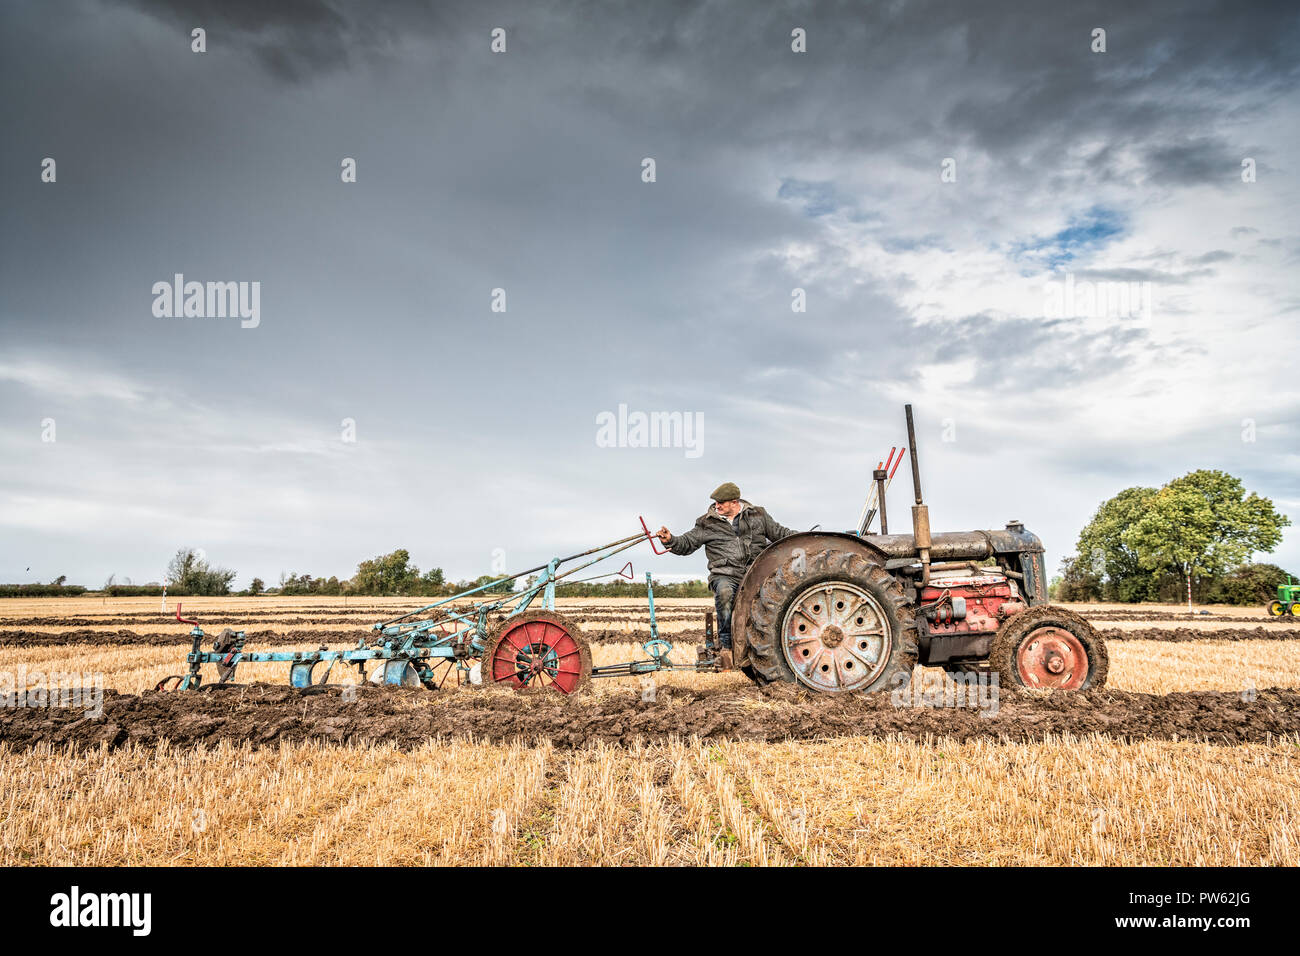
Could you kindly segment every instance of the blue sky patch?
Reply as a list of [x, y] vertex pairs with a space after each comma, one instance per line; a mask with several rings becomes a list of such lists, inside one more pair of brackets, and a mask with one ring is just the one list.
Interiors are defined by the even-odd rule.
[[782, 180], [777, 196], [781, 199], [802, 202], [805, 215], [811, 218], [817, 218], [833, 213], [845, 204], [840, 199], [832, 182], [816, 182], [787, 178]]
[[1084, 212], [1072, 217], [1066, 227], [1052, 235], [1016, 243], [1012, 248], [1013, 258], [1025, 260], [1049, 271], [1055, 270], [1079, 257], [1094, 253], [1125, 233], [1128, 225], [1126, 217], [1118, 211], [1101, 205], [1095, 205]]

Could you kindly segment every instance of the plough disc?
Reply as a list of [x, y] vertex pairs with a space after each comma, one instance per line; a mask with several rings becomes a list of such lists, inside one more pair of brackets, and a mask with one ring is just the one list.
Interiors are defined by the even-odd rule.
[[486, 646], [482, 664], [482, 682], [484, 686], [509, 686], [517, 689], [532, 688], [552, 689], [567, 695], [583, 689], [590, 680], [592, 666], [590, 648], [577, 626], [559, 614], [545, 611], [530, 611], [507, 619], [496, 626]]
[[374, 682], [395, 686], [418, 688], [423, 686], [415, 666], [409, 661], [402, 659], [392, 659], [384, 662], [371, 678]]

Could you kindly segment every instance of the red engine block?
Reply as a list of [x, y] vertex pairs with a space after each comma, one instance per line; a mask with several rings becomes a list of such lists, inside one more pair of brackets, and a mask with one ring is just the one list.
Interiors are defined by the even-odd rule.
[[995, 632], [1006, 618], [1027, 608], [1009, 579], [1002, 574], [981, 574], [961, 577], [934, 577], [919, 593], [930, 634], [937, 635]]

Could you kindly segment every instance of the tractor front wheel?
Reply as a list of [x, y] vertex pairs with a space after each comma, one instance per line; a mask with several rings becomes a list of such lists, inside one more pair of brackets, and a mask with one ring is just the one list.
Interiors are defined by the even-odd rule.
[[1288, 605], [1278, 600], [1273, 600], [1267, 606], [1267, 612], [1270, 616], [1277, 617], [1284, 616], [1288, 611]]
[[1105, 643], [1089, 622], [1073, 611], [1050, 605], [1039, 605], [1016, 614], [1005, 623], [994, 638], [990, 653], [990, 668], [998, 674], [1001, 685], [1043, 689], [1078, 690], [1100, 688], [1105, 684], [1109, 663]]

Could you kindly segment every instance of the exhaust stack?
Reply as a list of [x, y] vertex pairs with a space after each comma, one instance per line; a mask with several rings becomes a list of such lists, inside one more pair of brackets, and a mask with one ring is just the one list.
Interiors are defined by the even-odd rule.
[[923, 500], [920, 479], [912, 405], [908, 403], [905, 408], [908, 439], [910, 450], [910, 463], [914, 489], [915, 503], [912, 508], [913, 534], [922, 564], [921, 587], [929, 584], [930, 566], [931, 562], [930, 551], [932, 545], [928, 509]]

